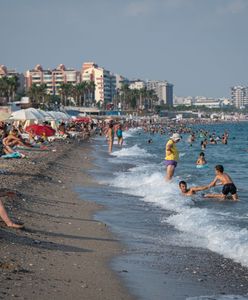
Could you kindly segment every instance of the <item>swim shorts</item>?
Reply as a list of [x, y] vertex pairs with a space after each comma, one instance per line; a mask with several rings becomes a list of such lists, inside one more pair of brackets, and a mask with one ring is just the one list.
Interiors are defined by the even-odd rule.
[[224, 185], [222, 190], [222, 194], [227, 195], [230, 193], [232, 194], [230, 195], [232, 195], [236, 194], [237, 190], [235, 185], [233, 183], [229, 183]]
[[175, 167], [177, 166], [177, 161], [173, 160], [165, 160], [165, 163], [166, 167], [171, 165]]

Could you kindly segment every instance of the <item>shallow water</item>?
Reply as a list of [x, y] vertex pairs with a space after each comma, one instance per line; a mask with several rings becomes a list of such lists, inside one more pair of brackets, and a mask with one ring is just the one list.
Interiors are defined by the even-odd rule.
[[[180, 159], [173, 182], [168, 184], [164, 179], [164, 148], [168, 136], [152, 135], [143, 132], [139, 129], [131, 130], [124, 134], [125, 146], [120, 150], [116, 145], [111, 156], [107, 155], [107, 147], [103, 138], [96, 138], [95, 159], [96, 168], [92, 174], [101, 185], [98, 189], [82, 188], [81, 192], [89, 199], [105, 204], [109, 209], [98, 214], [98, 218], [111, 225], [113, 230], [119, 234], [127, 242], [129, 249], [129, 255], [118, 259], [113, 265], [117, 271], [126, 266], [130, 272], [131, 265], [137, 271], [132, 271], [133, 281], [136, 273], [144, 272], [154, 280], [157, 284], [144, 285], [142, 299], [165, 299], [161, 296], [156, 295], [156, 291], [160, 291], [164, 285], [164, 276], [158, 268], [152, 269], [151, 265], [156, 265], [156, 257], [163, 255], [163, 246], [168, 244], [186, 247], [199, 247], [208, 249], [240, 263], [244, 266], [248, 267], [248, 204], [247, 200], [248, 188], [248, 174], [246, 170], [248, 159], [248, 152], [244, 152], [248, 147], [248, 123], [210, 126], [203, 126], [212, 132], [214, 129], [218, 135], [228, 130], [230, 136], [228, 145], [208, 145], [205, 153], [209, 168], [205, 169], [196, 169], [195, 162], [200, 151], [200, 137], [191, 147], [187, 141], [188, 135], [184, 135], [182, 140], [178, 145], [180, 153]], [[192, 199], [181, 195], [178, 188], [178, 181], [185, 180], [190, 185], [204, 185], [210, 182], [214, 177], [214, 168], [215, 164], [223, 164], [226, 171], [230, 174], [238, 189], [238, 193], [241, 201], [236, 203], [230, 201], [222, 202], [215, 200], [204, 200], [200, 193]], [[199, 288], [195, 285], [194, 297], [210, 293]], [[131, 275], [124, 271], [120, 274], [125, 278]], [[221, 187], [215, 187], [212, 191], [221, 191]], [[149, 138], [153, 140], [152, 144], [146, 143]], [[188, 298], [192, 299], [209, 299], [207, 298]], [[183, 290], [188, 283], [184, 282]], [[176, 293], [172, 299], [177, 299]], [[135, 280], [142, 282], [141, 278]]]

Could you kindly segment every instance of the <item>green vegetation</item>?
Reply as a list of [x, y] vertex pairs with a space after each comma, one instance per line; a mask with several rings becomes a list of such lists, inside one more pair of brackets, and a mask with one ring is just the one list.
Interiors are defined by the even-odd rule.
[[19, 87], [18, 77], [14, 76], [10, 77], [4, 77], [0, 78], [0, 97], [5, 98], [7, 102], [9, 102], [14, 101], [18, 87]]

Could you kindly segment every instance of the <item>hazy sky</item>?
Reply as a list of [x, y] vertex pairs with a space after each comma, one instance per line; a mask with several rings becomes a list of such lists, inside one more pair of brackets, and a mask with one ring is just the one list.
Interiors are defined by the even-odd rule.
[[55, 68], [58, 64], [63, 63], [68, 67], [79, 69], [84, 61], [93, 61], [115, 73], [121, 74], [129, 78], [154, 79], [164, 79], [174, 84], [174, 95], [201, 95], [218, 97], [229, 96], [229, 89], [231, 85], [242, 84], [248, 85], [248, 0], [69, 0], [0, 0], [0, 63], [21, 72], [32, 68], [39, 63], [45, 68]]

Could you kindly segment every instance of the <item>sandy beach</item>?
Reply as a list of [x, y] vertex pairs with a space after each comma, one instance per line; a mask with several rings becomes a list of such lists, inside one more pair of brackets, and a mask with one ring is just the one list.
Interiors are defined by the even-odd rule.
[[3, 201], [13, 220], [25, 222], [25, 230], [15, 230], [7, 228], [1, 221], [0, 234], [1, 245], [0, 250], [0, 278], [1, 286], [0, 295], [1, 299], [17, 298], [22, 299], [133, 299], [122, 285], [118, 277], [108, 267], [110, 258], [121, 253], [122, 249], [119, 242], [109, 231], [105, 224], [94, 220], [92, 214], [103, 207], [94, 203], [80, 200], [73, 189], [81, 183], [94, 184], [86, 171], [91, 167], [90, 153], [91, 143], [86, 141], [80, 144], [72, 143], [62, 143], [58, 142], [51, 147], [57, 151], [28, 152], [29, 159], [1, 161], [1, 188], [15, 189], [19, 194], [11, 199], [4, 198]]

